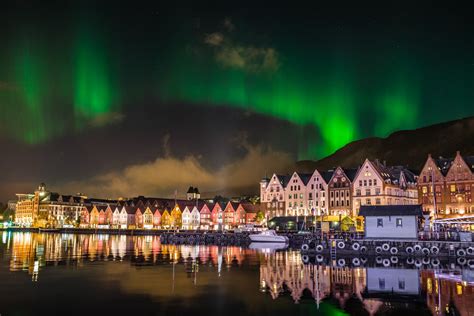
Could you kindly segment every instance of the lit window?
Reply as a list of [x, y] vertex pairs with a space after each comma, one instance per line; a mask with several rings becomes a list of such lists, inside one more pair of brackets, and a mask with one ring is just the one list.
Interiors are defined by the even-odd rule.
[[397, 218], [396, 221], [396, 227], [403, 227], [402, 218]]

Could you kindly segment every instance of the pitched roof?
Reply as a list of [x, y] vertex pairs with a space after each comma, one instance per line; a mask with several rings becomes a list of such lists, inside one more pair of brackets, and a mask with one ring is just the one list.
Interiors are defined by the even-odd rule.
[[404, 166], [388, 166], [379, 162], [380, 161], [376, 160], [371, 162], [376, 170], [384, 180], [389, 180], [394, 183], [399, 183], [401, 173], [403, 173], [405, 177], [407, 182], [416, 183], [416, 175], [410, 170]]
[[352, 168], [350, 169], [343, 169], [344, 172], [350, 181], [351, 182], [353, 182], [354, 179], [359, 169], [360, 168]]
[[258, 213], [256, 212], [260, 211], [260, 205], [249, 203], [240, 203], [241, 207], [246, 211], [244, 212], [251, 213]]
[[464, 161], [465, 161], [469, 168], [470, 168], [471, 172], [474, 172], [474, 156], [464, 156], [462, 157]]
[[443, 175], [444, 176], [446, 176], [454, 160], [453, 158], [446, 158], [439, 156], [441, 157], [435, 158], [433, 158], [434, 161], [436, 165], [440, 171]]
[[191, 186], [190, 186], [187, 192], [188, 193], [194, 193], [195, 192], [193, 187]]
[[286, 187], [291, 178], [291, 175], [276, 175], [276, 176], [278, 179], [280, 183], [283, 187]]
[[320, 172], [321, 176], [326, 183], [330, 183], [328, 182], [330, 181], [332, 177], [334, 172], [333, 170], [328, 170], [330, 171], [326, 171]]
[[359, 215], [364, 216], [397, 216], [395, 215], [404, 216], [410, 215], [421, 216], [422, 214], [422, 209], [421, 205], [394, 205], [374, 206], [364, 205], [360, 207]]
[[307, 186], [307, 184], [311, 178], [312, 174], [297, 173], [300, 178], [305, 186], [306, 184]]

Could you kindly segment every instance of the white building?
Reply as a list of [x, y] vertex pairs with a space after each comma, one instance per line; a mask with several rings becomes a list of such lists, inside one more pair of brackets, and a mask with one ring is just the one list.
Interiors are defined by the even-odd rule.
[[308, 207], [308, 190], [307, 185], [312, 175], [310, 174], [305, 174], [294, 172], [286, 186], [285, 191], [286, 196], [287, 200], [286, 207], [286, 214], [289, 216], [306, 216], [313, 215]]
[[391, 206], [362, 206], [360, 209], [359, 215], [364, 216], [365, 222], [364, 230], [366, 238], [387, 239], [417, 239], [418, 235], [418, 220], [422, 215], [422, 209], [421, 205], [393, 205]]
[[332, 175], [332, 172], [320, 172], [316, 169], [311, 176], [307, 184], [307, 207], [311, 214], [312, 215], [317, 215], [328, 214], [328, 204], [327, 200], [328, 192], [328, 179], [330, 179]]
[[366, 159], [354, 178], [353, 185], [353, 202], [354, 214], [358, 214], [359, 208], [364, 205], [413, 205], [418, 204], [418, 193], [416, 183], [417, 177], [413, 172], [402, 166], [387, 166], [381, 163], [377, 160], [373, 161]]
[[290, 176], [279, 175], [273, 174], [270, 179], [265, 178], [261, 180], [260, 185], [260, 201], [269, 218], [272, 218], [276, 216], [287, 216], [285, 188], [290, 178]]

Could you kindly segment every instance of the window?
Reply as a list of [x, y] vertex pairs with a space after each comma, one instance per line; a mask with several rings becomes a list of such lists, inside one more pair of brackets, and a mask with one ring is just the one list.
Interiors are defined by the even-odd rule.
[[366, 195], [370, 195], [371, 194], [371, 190], [369, 189], [364, 190], [366, 191], [365, 194]]
[[364, 180], [364, 186], [367, 186], [367, 180]]
[[380, 198], [376, 198], [376, 205], [380, 205], [381, 203], [381, 199]]
[[385, 288], [385, 279], [383, 278], [379, 278], [379, 289], [384, 290]]
[[376, 186], [377, 185], [377, 181], [375, 178], [373, 181], [373, 185]]
[[373, 185], [372, 184], [372, 180], [370, 178], [368, 181], [369, 186]]
[[359, 186], [362, 186], [362, 180], [359, 180]]
[[405, 280], [399, 280], [398, 282], [398, 286], [400, 290], [404, 290], [405, 288]]
[[356, 196], [360, 196], [361, 195], [361, 191], [362, 190], [358, 189], [356, 191]]
[[375, 194], [378, 195], [380, 195], [380, 188], [377, 187], [375, 190]]
[[371, 199], [366, 199], [366, 205], [371, 205]]
[[450, 187], [450, 191], [452, 192], [456, 192], [456, 186], [455, 185], [451, 185]]
[[383, 227], [383, 219], [382, 218], [378, 218], [377, 221], [377, 227]]
[[422, 189], [423, 194], [426, 194], [427, 192], [428, 191], [426, 186], [423, 186]]
[[403, 227], [402, 218], [397, 218], [396, 221], [396, 227]]

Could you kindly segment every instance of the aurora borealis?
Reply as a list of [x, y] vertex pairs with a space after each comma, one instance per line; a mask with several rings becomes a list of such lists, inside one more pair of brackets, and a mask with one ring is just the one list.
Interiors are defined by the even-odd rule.
[[[438, 8], [413, 5], [315, 4], [311, 6], [268, 6], [242, 2], [237, 5], [184, 2], [176, 5], [154, 2], [109, 4], [90, 1], [67, 1], [61, 5], [48, 5], [33, 1], [12, 4], [1, 13], [0, 32], [3, 48], [0, 52], [0, 129], [3, 142], [19, 147], [18, 152], [41, 151], [54, 145], [67, 159], [81, 155], [61, 146], [73, 141], [90, 143], [96, 149], [108, 144], [127, 149], [125, 142], [144, 148], [136, 158], [116, 162], [116, 167], [152, 159], [162, 154], [159, 150], [163, 137], [170, 137], [179, 157], [194, 155], [204, 158], [202, 164], [219, 166], [230, 161], [239, 150], [225, 146], [215, 146], [244, 133], [251, 145], [264, 145], [289, 154], [296, 160], [322, 158], [354, 140], [374, 136], [384, 137], [397, 130], [413, 128], [473, 115], [474, 77], [472, 26], [465, 10], [460, 7]], [[200, 139], [188, 137], [191, 128]], [[94, 163], [100, 166], [110, 165], [97, 159]], [[193, 113], [193, 119], [183, 118], [187, 113]]]

